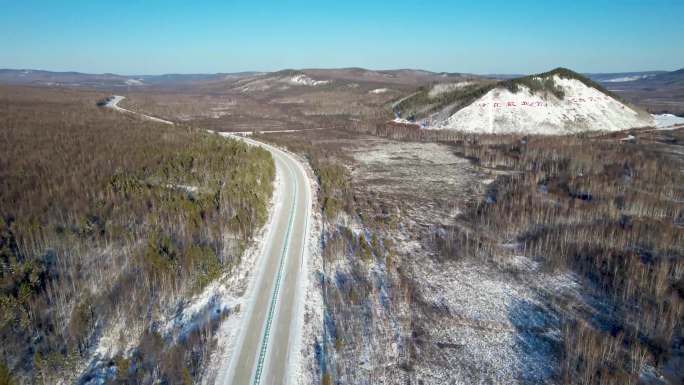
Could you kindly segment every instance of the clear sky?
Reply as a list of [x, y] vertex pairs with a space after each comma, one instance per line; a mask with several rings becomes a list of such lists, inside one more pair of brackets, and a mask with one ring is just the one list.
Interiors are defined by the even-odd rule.
[[672, 70], [684, 67], [684, 0], [491, 0], [479, 1], [355, 0], [319, 1], [285, 0], [216, 1], [96, 0], [83, 1], [57, 0], [0, 0], [0, 68], [22, 68], [77, 71], [95, 73], [109, 72], [125, 74], [194, 73], [233, 72], [251, 70], [267, 71], [287, 68], [362, 67], [375, 69], [416, 68], [438, 71], [484, 73], [532, 73], [563, 66], [582, 72], [613, 72], [661, 69]]

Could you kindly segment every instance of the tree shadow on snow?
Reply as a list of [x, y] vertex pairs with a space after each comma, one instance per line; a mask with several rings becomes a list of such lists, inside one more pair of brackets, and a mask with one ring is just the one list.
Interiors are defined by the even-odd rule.
[[508, 307], [508, 318], [517, 332], [514, 348], [519, 370], [519, 380], [521, 384], [529, 385], [536, 384], [555, 383], [557, 379], [561, 348], [559, 318], [555, 311], [526, 299], [516, 299]]

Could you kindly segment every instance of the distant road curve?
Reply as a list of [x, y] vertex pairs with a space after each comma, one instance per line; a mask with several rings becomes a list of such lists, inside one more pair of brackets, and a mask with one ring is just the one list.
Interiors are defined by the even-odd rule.
[[155, 117], [147, 115], [133, 111], [118, 106], [118, 103], [122, 101], [125, 97], [124, 96], [114, 95], [109, 99], [105, 105], [106, 107], [111, 108], [117, 111], [132, 114], [137, 115], [145, 119], [161, 123], [170, 125], [174, 125], [174, 123], [170, 121]]
[[[254, 276], [253, 288], [244, 314], [231, 359], [220, 368], [216, 383], [222, 385], [287, 384], [296, 373], [290, 370], [297, 358], [295, 349], [299, 344], [303, 307], [303, 286], [299, 281], [305, 278], [305, 258], [312, 204], [311, 185], [302, 163], [289, 153], [267, 144], [231, 133], [221, 132], [221, 136], [238, 139], [255, 146], [259, 146], [269, 151], [273, 157], [278, 175], [280, 203], [275, 205], [273, 226], [269, 231], [258, 266], [263, 266]], [[121, 108], [117, 105], [124, 97], [115, 95], [105, 106], [115, 110], [140, 116], [145, 119], [167, 124], [175, 123]]]
[[[128, 113], [138, 115], [143, 118], [149, 120], [171, 125], [175, 124], [174, 122], [155, 117], [130, 110], [118, 106], [118, 103], [124, 99], [124, 96], [114, 95], [109, 99], [105, 105], [105, 107], [111, 108], [120, 112]], [[326, 128], [308, 128], [304, 129], [297, 129], [275, 130], [268, 130], [262, 131], [258, 130], [252, 131], [246, 131], [230, 132], [230, 134], [245, 136], [251, 136], [256, 133], [266, 134], [271, 133], [291, 133], [305, 131], [310, 131], [323, 130]]]

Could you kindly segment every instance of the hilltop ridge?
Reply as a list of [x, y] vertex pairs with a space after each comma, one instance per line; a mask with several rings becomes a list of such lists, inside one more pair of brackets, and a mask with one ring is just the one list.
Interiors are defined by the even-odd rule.
[[502, 81], [486, 80], [472, 80], [453, 84], [450, 88], [442, 84], [420, 89], [415, 93], [396, 102], [393, 107], [398, 117], [417, 122], [424, 128], [437, 129], [447, 129], [478, 133], [568, 134], [589, 131], [617, 131], [653, 125], [652, 117], [638, 108], [631, 105], [596, 82], [567, 68], [557, 68], [547, 72]]

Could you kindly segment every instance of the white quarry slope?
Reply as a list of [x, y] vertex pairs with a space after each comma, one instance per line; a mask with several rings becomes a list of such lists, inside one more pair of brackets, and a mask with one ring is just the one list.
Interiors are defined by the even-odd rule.
[[633, 128], [653, 126], [654, 122], [650, 115], [635, 110], [629, 106], [578, 80], [553, 75], [553, 81], [564, 93], [564, 98], [559, 98], [549, 92], [540, 91], [533, 92], [522, 84], [516, 94], [503, 87], [494, 88], [476, 101], [445, 118], [441, 118], [436, 113], [425, 122], [428, 129], [449, 129], [475, 133], [520, 133], [550, 135], [569, 134], [587, 131], [619, 131]]
[[671, 114], [660, 114], [658, 115], [653, 115], [655, 122], [657, 128], [662, 129], [673, 128], [684, 124], [684, 118]]

